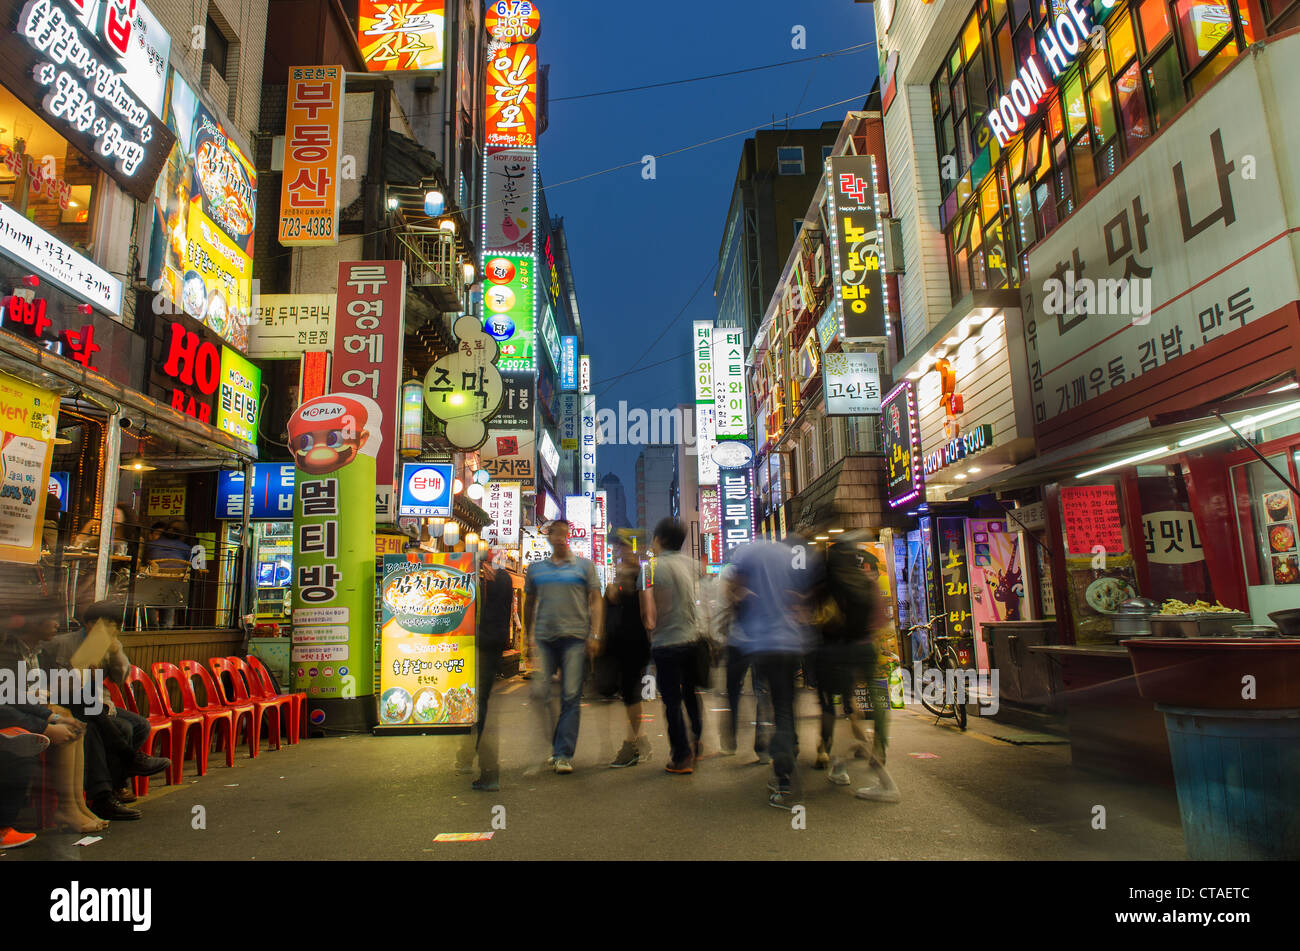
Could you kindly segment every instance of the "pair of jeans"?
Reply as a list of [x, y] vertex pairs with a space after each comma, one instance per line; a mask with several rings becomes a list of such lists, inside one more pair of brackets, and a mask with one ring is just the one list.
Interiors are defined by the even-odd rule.
[[129, 711], [118, 709], [112, 717], [103, 712], [95, 716], [78, 715], [89, 727], [84, 748], [87, 792], [91, 794], [91, 798], [97, 798], [119, 789], [126, 785], [135, 755], [147, 738], [149, 729], [147, 720]]
[[[553, 756], [557, 759], [571, 759], [575, 752], [579, 732], [581, 692], [585, 677], [586, 655], [586, 640], [579, 637], [559, 637], [551, 639], [536, 638], [537, 647], [542, 659], [542, 676], [534, 681], [534, 699], [542, 711], [543, 724], [548, 730]], [[554, 717], [550, 690], [552, 677], [558, 668], [561, 674], [561, 703], [558, 719]]]
[[672, 759], [676, 764], [689, 760], [693, 754], [693, 748], [687, 734], [683, 717], [683, 706], [690, 720], [694, 739], [697, 743], [702, 736], [703, 727], [694, 673], [697, 651], [695, 644], [687, 644], [651, 649], [655, 665], [657, 687], [664, 701]]
[[729, 747], [735, 748], [737, 744], [739, 702], [746, 673], [752, 669], [752, 680], [755, 697], [755, 728], [754, 751], [761, 756], [767, 751], [770, 741], [772, 717], [770, 692], [764, 680], [750, 658], [735, 647], [727, 646], [726, 651], [726, 682], [729, 706]]
[[796, 742], [794, 712], [795, 686], [795, 676], [802, 660], [798, 654], [772, 653], [760, 653], [753, 658], [754, 665], [760, 674], [767, 682], [771, 693], [774, 727], [770, 748], [775, 776], [779, 785], [784, 789], [789, 789], [794, 775]]

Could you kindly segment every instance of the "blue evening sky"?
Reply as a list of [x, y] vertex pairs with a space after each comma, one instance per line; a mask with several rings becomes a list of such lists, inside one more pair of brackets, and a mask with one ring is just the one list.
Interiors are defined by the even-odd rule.
[[[542, 4], [541, 63], [550, 65], [549, 127], [539, 140], [539, 160], [551, 215], [563, 217], [599, 407], [668, 407], [693, 400], [689, 351], [691, 321], [714, 316], [713, 272], [745, 134], [657, 161], [655, 180], [643, 180], [641, 159], [762, 125], [850, 98], [857, 100], [790, 121], [792, 127], [811, 128], [861, 106], [876, 79], [877, 61], [874, 46], [838, 56], [686, 85], [568, 101], [563, 97], [778, 63], [874, 41], [872, 5], [851, 0], [716, 2], [611, 3], [594, 0], [553, 0]], [[598, 465], [601, 475], [613, 468], [627, 488], [630, 516], [635, 518], [635, 460], [641, 447], [601, 446]], [[795, 25], [806, 28], [806, 49], [792, 49]], [[578, 182], [561, 183], [626, 163], [636, 165]], [[614, 380], [631, 369], [680, 356], [670, 362]], [[686, 310], [657, 344], [655, 340], [684, 306]]]

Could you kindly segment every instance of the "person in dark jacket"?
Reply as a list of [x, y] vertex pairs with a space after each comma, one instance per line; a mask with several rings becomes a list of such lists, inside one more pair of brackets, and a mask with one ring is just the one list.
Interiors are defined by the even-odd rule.
[[457, 756], [457, 772], [472, 773], [474, 757], [477, 753], [480, 773], [472, 788], [481, 791], [495, 791], [499, 789], [498, 732], [496, 721], [488, 722], [488, 708], [492, 690], [501, 670], [502, 656], [508, 646], [514, 601], [513, 579], [497, 549], [491, 549], [480, 567], [479, 603], [480, 607], [479, 631], [476, 641], [477, 699], [477, 729], [467, 736]]
[[615, 578], [607, 585], [606, 642], [603, 649], [618, 662], [620, 692], [628, 720], [627, 736], [610, 766], [616, 768], [631, 766], [648, 759], [651, 752], [649, 739], [642, 732], [642, 698], [643, 682], [650, 660], [650, 639], [643, 620], [642, 602], [646, 595], [644, 571], [630, 538], [615, 534], [611, 539], [615, 547], [616, 567]]

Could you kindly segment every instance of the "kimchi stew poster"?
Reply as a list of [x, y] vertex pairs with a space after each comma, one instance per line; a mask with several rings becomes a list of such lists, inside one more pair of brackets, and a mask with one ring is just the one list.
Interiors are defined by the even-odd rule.
[[476, 720], [475, 634], [477, 598], [476, 574], [473, 553], [417, 554], [418, 561], [409, 561], [406, 555], [386, 555], [380, 594], [382, 613], [380, 639], [379, 726], [471, 726]]

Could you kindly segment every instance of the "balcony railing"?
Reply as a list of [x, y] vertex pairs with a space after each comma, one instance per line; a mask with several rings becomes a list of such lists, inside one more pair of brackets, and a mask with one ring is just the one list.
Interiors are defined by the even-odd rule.
[[408, 284], [413, 288], [422, 288], [430, 294], [441, 311], [448, 312], [461, 311], [464, 291], [464, 277], [458, 258], [454, 234], [445, 230], [409, 228], [396, 234], [399, 254], [407, 264]]

